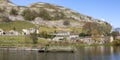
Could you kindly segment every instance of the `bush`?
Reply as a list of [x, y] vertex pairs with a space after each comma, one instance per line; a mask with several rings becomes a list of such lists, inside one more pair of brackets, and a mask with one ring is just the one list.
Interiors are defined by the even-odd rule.
[[51, 35], [44, 31], [42, 32], [41, 32], [38, 36], [42, 38], [54, 38], [55, 36], [56, 35]]
[[37, 17], [37, 13], [36, 12], [29, 9], [25, 9], [22, 13], [22, 17], [23, 16], [25, 20], [31, 21], [35, 19]]
[[116, 46], [120, 46], [120, 40], [115, 40], [111, 43]]
[[99, 24], [95, 22], [88, 22], [84, 24], [83, 27], [83, 32], [88, 34], [95, 35], [93, 34], [102, 35], [109, 35], [111, 30], [111, 26], [109, 25]]
[[65, 18], [65, 14], [62, 12], [60, 12], [56, 10], [54, 13], [55, 13], [55, 16], [52, 18], [56, 20], [63, 19]]
[[41, 7], [39, 14], [37, 15], [45, 20], [52, 20], [52, 18], [48, 12], [48, 11], [42, 8]]
[[16, 15], [14, 16], [18, 15], [18, 11], [15, 9], [11, 9], [10, 11], [10, 15]]
[[91, 36], [91, 35], [83, 33], [80, 33], [79, 36], [82, 37], [80, 36], [84, 37], [87, 36]]
[[6, 16], [0, 16], [0, 22], [6, 22], [4, 23], [11, 22], [11, 20]]
[[70, 25], [70, 21], [66, 20], [63, 22], [63, 25], [67, 25], [66, 26]]
[[31, 37], [33, 41], [33, 44], [37, 44], [38, 42], [38, 34], [36, 32], [35, 30], [35, 32], [30, 34]]
[[0, 13], [4, 12], [4, 9], [2, 8], [0, 8]]
[[56, 9], [57, 8], [53, 5], [47, 3], [43, 5], [45, 6], [44, 7], [52, 9]]

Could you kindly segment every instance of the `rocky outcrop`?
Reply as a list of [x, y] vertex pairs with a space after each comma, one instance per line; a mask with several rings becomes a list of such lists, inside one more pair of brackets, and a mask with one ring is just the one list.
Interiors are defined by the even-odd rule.
[[6, 7], [17, 6], [8, 0], [0, 0], [0, 7], [4, 7], [4, 8]]
[[11, 2], [8, 0], [0, 0], [0, 1], [5, 2]]
[[[64, 6], [60, 6], [53, 4], [45, 3], [41, 2], [33, 3], [27, 6], [18, 6], [13, 3], [12, 3], [8, 0], [0, 0], [0, 16], [3, 15], [9, 17], [9, 19], [14, 21], [15, 20], [26, 20], [23, 16], [23, 14], [22, 16], [24, 10], [28, 9], [36, 13], [32, 14], [27, 14], [30, 15], [34, 16], [36, 17], [32, 20], [32, 23], [36, 24], [37, 21], [37, 24], [42, 25], [53, 26], [57, 26], [64, 27], [63, 23], [65, 20], [69, 20], [72, 27], [77, 26], [81, 27], [85, 24], [83, 23], [90, 22], [94, 22], [104, 25], [106, 25], [106, 22], [102, 21], [103, 20], [96, 19], [86, 15], [79, 13], [68, 8], [62, 7]], [[48, 20], [43, 18], [44, 17], [38, 16], [35, 15], [37, 15], [41, 14], [40, 11], [41, 10], [43, 9], [46, 10], [47, 13], [48, 14], [50, 15], [46, 17], [50, 17], [49, 18]], [[16, 10], [17, 14], [18, 15], [12, 15], [11, 12], [11, 10], [14, 9]], [[12, 13], [14, 14], [15, 12], [14, 10]], [[45, 14], [46, 14], [46, 13], [42, 13]], [[36, 19], [39, 18], [41, 19]]]

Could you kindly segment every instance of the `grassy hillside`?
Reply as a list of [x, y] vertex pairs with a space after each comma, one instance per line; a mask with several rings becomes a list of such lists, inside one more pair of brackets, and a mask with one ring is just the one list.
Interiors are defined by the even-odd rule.
[[44, 26], [40, 26], [39, 28], [39, 32], [53, 32], [63, 30], [69, 31], [73, 31], [82, 32], [82, 28], [80, 27], [50, 27]]
[[16, 29], [16, 30], [20, 30], [26, 28], [30, 28], [35, 27], [35, 25], [29, 22], [25, 21], [15, 21], [7, 23], [0, 22], [0, 28], [6, 31]]
[[58, 29], [54, 27], [40, 26], [39, 28], [39, 32], [44, 32], [42, 31], [47, 32], [53, 32]]

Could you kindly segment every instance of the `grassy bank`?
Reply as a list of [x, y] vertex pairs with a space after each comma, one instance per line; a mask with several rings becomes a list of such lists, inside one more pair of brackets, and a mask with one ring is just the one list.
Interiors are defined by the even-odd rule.
[[[27, 47], [31, 46], [34, 46], [33, 41], [30, 36], [0, 36], [0, 46], [27, 46], [25, 47], [29, 46]], [[38, 44], [37, 42], [36, 46], [44, 46], [48, 44], [51, 46], [111, 46], [112, 44], [111, 43], [103, 44], [92, 44], [90, 45], [77, 42], [78, 43], [71, 43], [64, 41], [57, 42], [55, 41], [49, 41], [43, 38], [38, 38]]]
[[10, 46], [21, 45], [25, 44], [25, 37], [23, 36], [0, 36], [0, 46]]
[[[32, 39], [31, 40], [30, 36], [0, 36], [0, 46], [33, 46], [34, 45]], [[45, 39], [39, 38], [38, 39], [38, 44], [36, 45], [44, 45], [48, 43]]]

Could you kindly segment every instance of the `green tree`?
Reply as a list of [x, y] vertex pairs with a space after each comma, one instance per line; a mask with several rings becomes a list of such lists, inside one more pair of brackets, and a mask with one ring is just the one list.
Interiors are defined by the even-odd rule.
[[37, 32], [36, 29], [34, 33], [31, 33], [31, 37], [33, 41], [33, 44], [37, 44], [38, 42], [38, 34], [35, 32]]
[[29, 9], [25, 9], [22, 13], [22, 17], [23, 16], [25, 20], [31, 21], [35, 19], [37, 17], [37, 13], [36, 12]]
[[12, 8], [10, 11], [10, 15], [16, 15], [14, 16], [18, 15], [18, 11], [17, 10]]
[[98, 35], [109, 35], [111, 30], [111, 25], [106, 25], [102, 24], [104, 25], [98, 23], [92, 22], [88, 22], [84, 24], [86, 25], [83, 26], [83, 31], [85, 34], [92, 35], [94, 34], [94, 31], [95, 29], [98, 33]]
[[37, 15], [45, 20], [51, 20], [52, 18], [48, 12], [48, 11], [42, 8], [41, 7], [39, 14]]
[[70, 21], [66, 20], [63, 22], [63, 25], [68, 26], [70, 25]]
[[120, 40], [115, 40], [111, 43], [115, 46], [120, 46]]
[[2, 15], [0, 17], [0, 22], [6, 22], [4, 23], [11, 22], [11, 20], [6, 16]]
[[115, 40], [117, 36], [120, 35], [120, 33], [117, 31], [112, 31], [111, 34], [112, 35]]
[[91, 31], [92, 36], [92, 40], [97, 40], [95, 41], [99, 40], [100, 34], [98, 30], [94, 29]]
[[80, 37], [91, 36], [87, 34], [86, 34], [82, 32], [82, 33], [79, 34]]
[[16, 29], [15, 25], [13, 28], [14, 32]]

